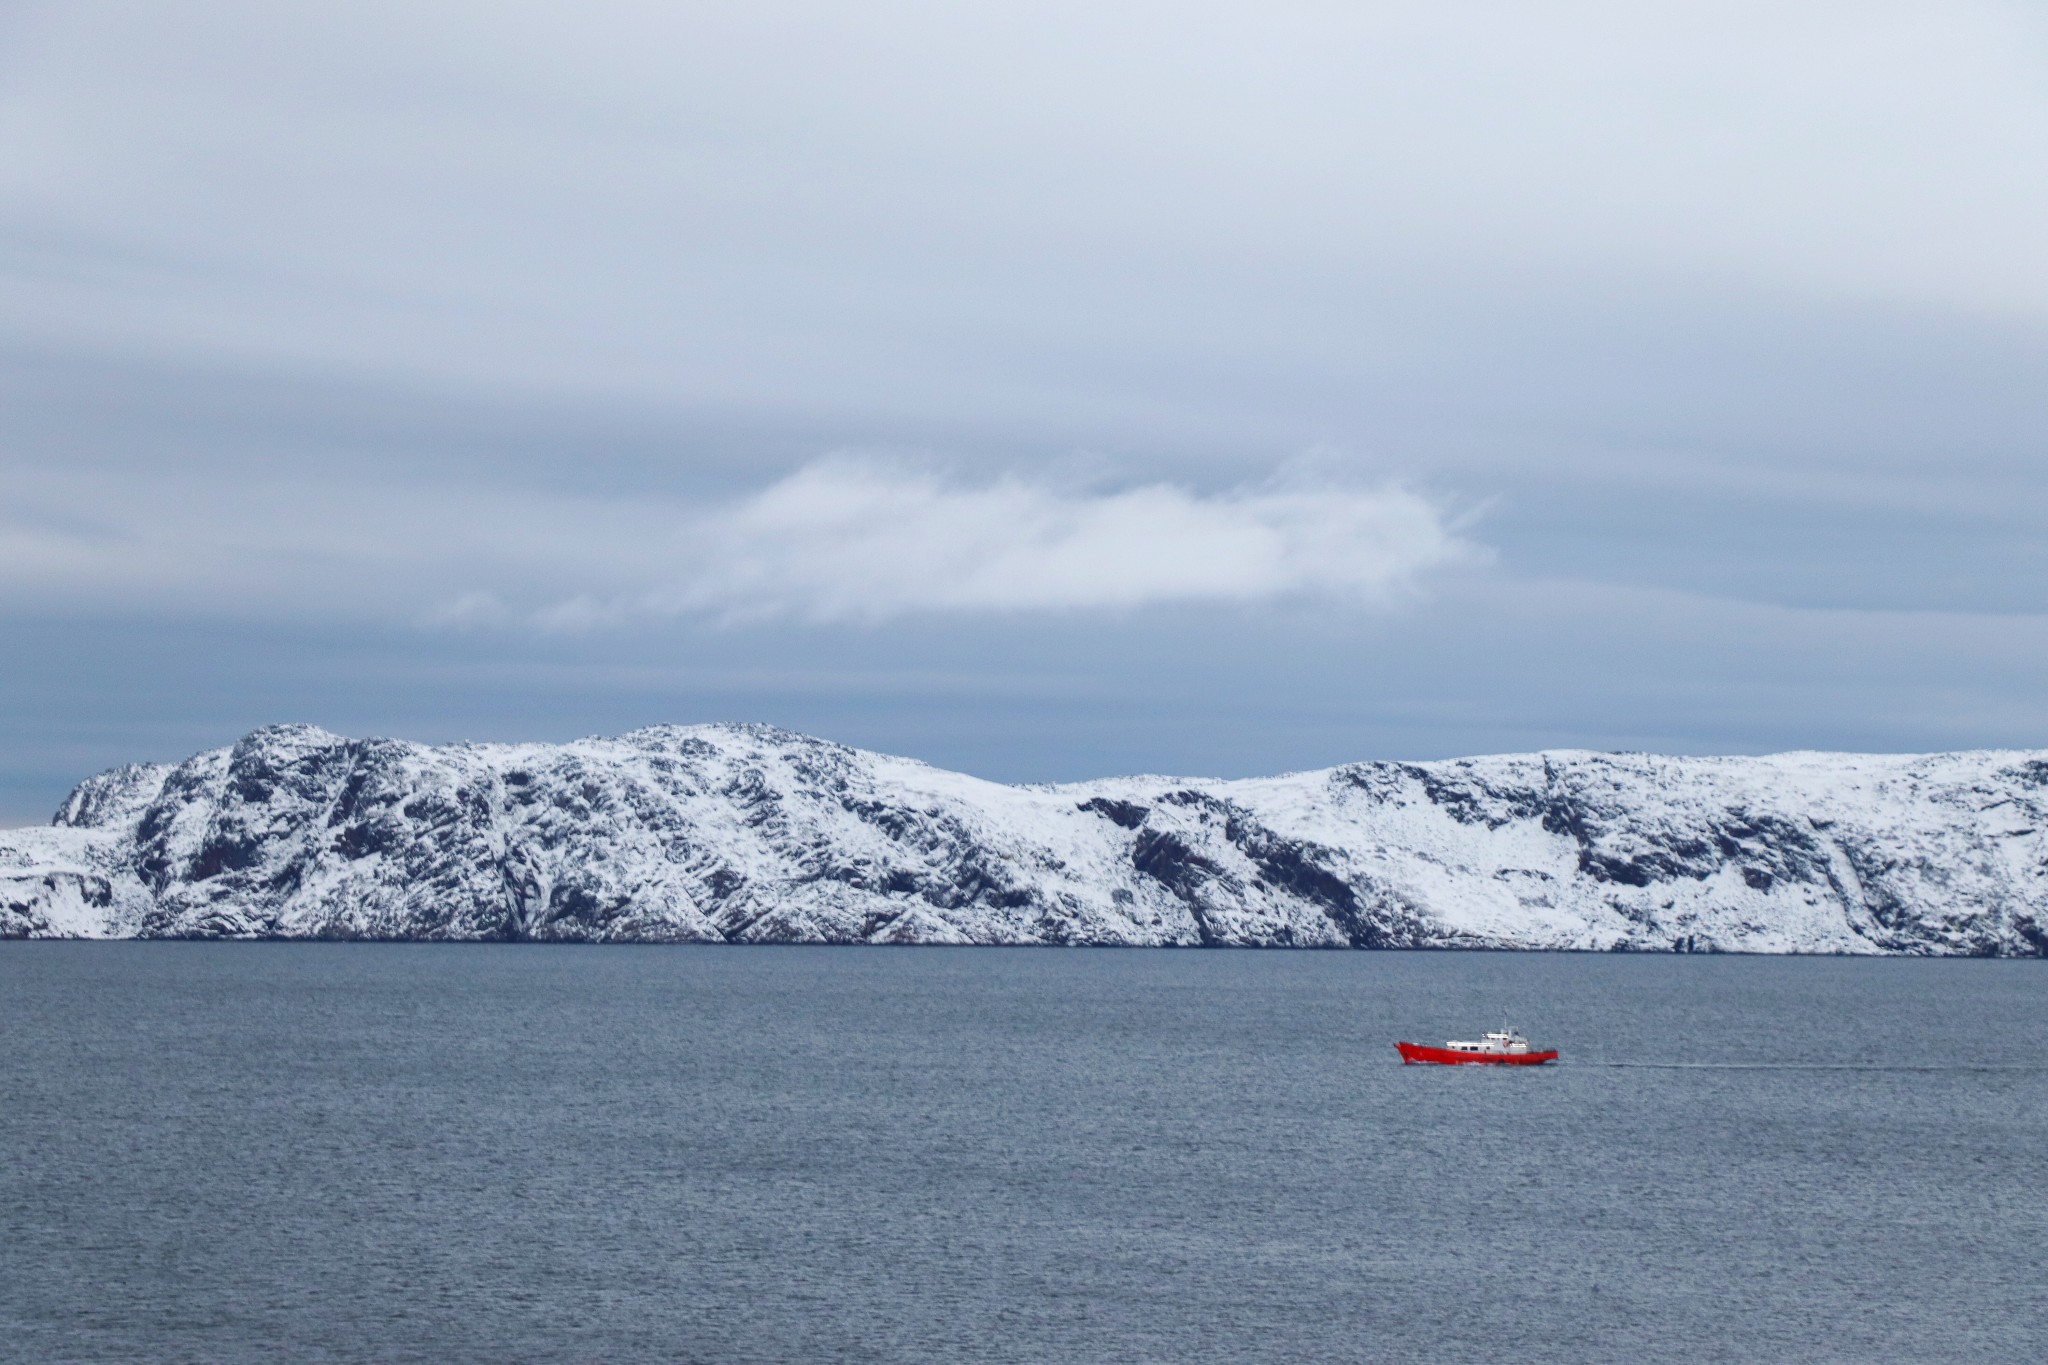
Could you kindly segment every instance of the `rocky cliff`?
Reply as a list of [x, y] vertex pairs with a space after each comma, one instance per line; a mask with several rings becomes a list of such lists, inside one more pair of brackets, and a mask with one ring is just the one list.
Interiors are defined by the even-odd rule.
[[83, 782], [44, 829], [0, 831], [0, 936], [1540, 948], [2048, 956], [2048, 754], [1985, 752], [1900, 757], [1810, 753], [1702, 760], [1568, 751], [1426, 763], [1367, 763], [1255, 781], [1119, 778], [1065, 786], [1005, 786], [758, 725], [659, 728], [560, 745], [423, 745], [279, 725], [174, 766], [130, 765]]

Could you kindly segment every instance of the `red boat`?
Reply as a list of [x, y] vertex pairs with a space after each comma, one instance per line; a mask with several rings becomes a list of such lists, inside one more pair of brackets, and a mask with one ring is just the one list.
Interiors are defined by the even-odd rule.
[[1487, 1032], [1480, 1042], [1448, 1041], [1441, 1047], [1432, 1047], [1403, 1042], [1396, 1043], [1404, 1064], [1434, 1064], [1453, 1065], [1476, 1064], [1512, 1065], [1540, 1065], [1555, 1060], [1559, 1055], [1556, 1050], [1537, 1051], [1516, 1029]]

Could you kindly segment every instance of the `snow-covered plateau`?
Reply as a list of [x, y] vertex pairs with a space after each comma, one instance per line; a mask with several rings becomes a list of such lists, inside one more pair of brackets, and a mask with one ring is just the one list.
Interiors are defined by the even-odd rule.
[[1478, 948], [2048, 956], [2048, 753], [1997, 751], [1911, 756], [1800, 753], [1763, 757], [1681, 758], [1571, 751], [1416, 763], [1372, 762], [1266, 779], [1117, 778], [1069, 785], [1006, 786], [761, 725], [656, 727], [577, 743], [427, 745], [276, 725], [177, 765], [130, 765], [84, 781], [45, 828], [0, 831], [0, 936]]

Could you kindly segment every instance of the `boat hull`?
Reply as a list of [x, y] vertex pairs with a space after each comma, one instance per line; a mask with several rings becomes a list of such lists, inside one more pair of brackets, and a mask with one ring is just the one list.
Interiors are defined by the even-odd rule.
[[1559, 1055], [1556, 1050], [1522, 1053], [1497, 1053], [1467, 1052], [1399, 1042], [1397, 1048], [1405, 1064], [1478, 1065], [1500, 1065], [1523, 1066], [1541, 1065], [1555, 1060]]

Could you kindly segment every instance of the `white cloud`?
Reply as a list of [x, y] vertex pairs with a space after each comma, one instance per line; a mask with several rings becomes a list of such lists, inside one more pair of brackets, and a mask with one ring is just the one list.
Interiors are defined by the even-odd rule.
[[715, 612], [731, 618], [787, 616], [822, 621], [876, 621], [918, 612], [991, 612], [1129, 609], [1168, 603], [1247, 603], [1296, 595], [1378, 605], [1399, 597], [1423, 572], [1479, 557], [1479, 550], [1456, 532], [1437, 503], [1397, 485], [1369, 489], [1289, 481], [1206, 497], [1165, 483], [1114, 491], [1064, 489], [1011, 476], [979, 484], [956, 483], [928, 470], [873, 459], [837, 458], [811, 464], [759, 494], [700, 522], [691, 538], [702, 565], [678, 585], [647, 600], [656, 609]]
[[1399, 486], [1365, 487], [1295, 477], [1207, 496], [1165, 483], [1103, 491], [1008, 476], [969, 482], [900, 462], [840, 455], [815, 462], [756, 492], [714, 502], [658, 494], [593, 496], [435, 482], [125, 474], [44, 468], [0, 459], [0, 604], [405, 619], [436, 629], [536, 628], [565, 634], [691, 616], [730, 621], [880, 622], [911, 614], [1130, 609], [1169, 603], [1233, 604], [1309, 595], [1369, 606], [1395, 601], [1429, 570], [1484, 557], [1434, 501]]

